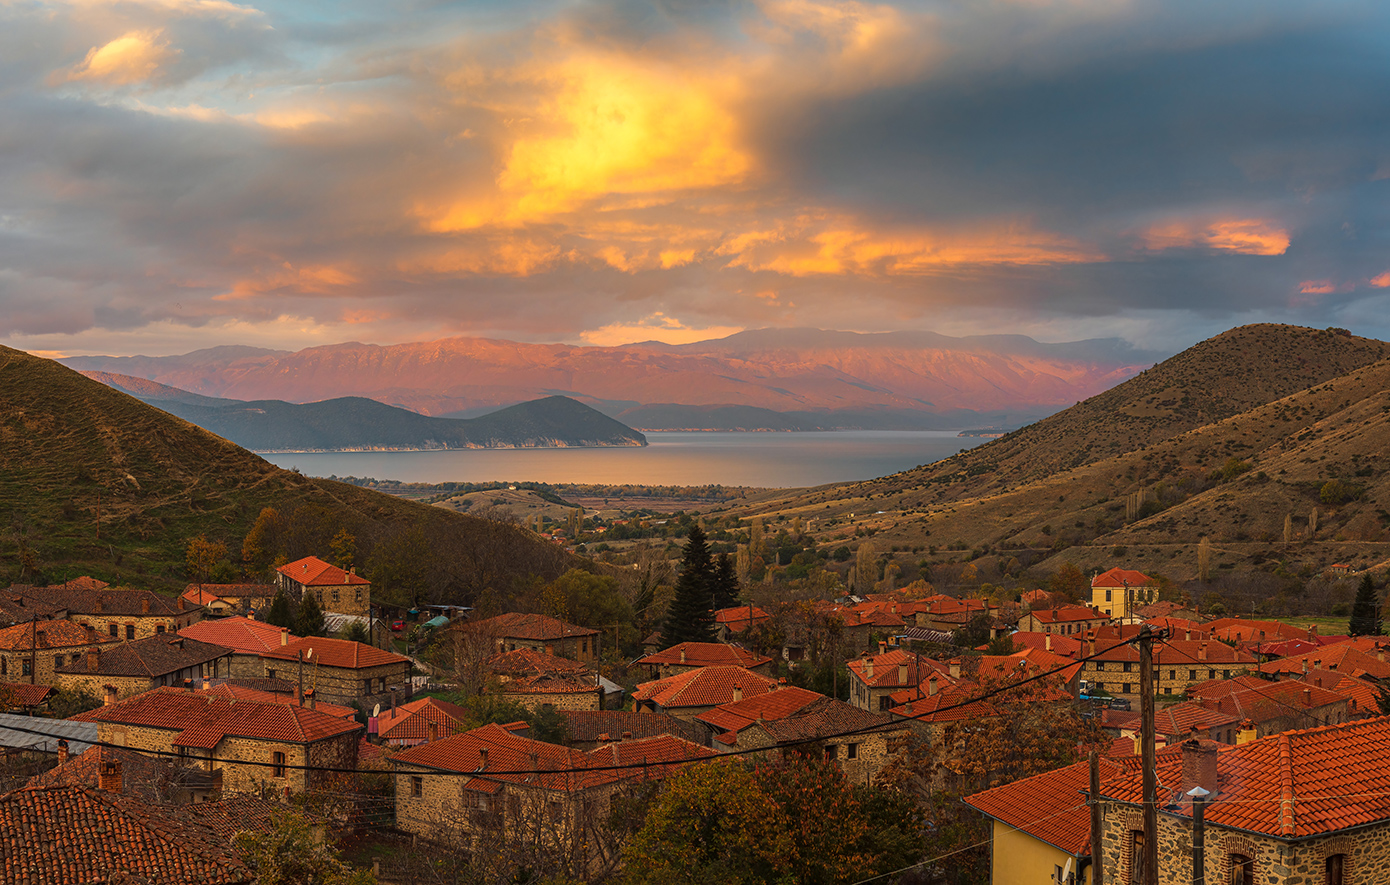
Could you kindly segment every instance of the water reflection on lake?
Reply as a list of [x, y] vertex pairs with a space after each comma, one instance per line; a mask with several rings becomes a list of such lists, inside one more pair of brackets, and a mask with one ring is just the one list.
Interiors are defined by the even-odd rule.
[[270, 462], [314, 476], [356, 476], [412, 482], [447, 482], [532, 481], [552, 483], [587, 483], [780, 487], [801, 487], [884, 476], [943, 458], [986, 441], [980, 438], [957, 437], [955, 431], [840, 431], [798, 433], [648, 432], [648, 447], [466, 450], [407, 452], [282, 453], [262, 455]]

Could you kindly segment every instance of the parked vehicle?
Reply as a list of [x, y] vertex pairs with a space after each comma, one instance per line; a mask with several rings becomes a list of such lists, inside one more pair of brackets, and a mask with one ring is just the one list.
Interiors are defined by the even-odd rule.
[[390, 629], [394, 632], [400, 632], [404, 629], [405, 623], [403, 620], [396, 620], [391, 623]]

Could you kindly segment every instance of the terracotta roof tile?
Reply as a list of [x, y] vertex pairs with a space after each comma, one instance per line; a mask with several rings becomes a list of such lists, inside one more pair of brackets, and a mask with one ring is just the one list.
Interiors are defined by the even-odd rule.
[[436, 726], [435, 739], [464, 731], [469, 711], [454, 704], [428, 697], [404, 704], [393, 710], [383, 710], [377, 718], [377, 734], [382, 740], [398, 744], [412, 744], [421, 743], [431, 739], [430, 724]]
[[[965, 797], [965, 803], [1015, 829], [1077, 857], [1089, 854], [1090, 830], [1090, 810], [1083, 792], [1089, 785], [1089, 763], [1081, 762]], [[1123, 774], [1126, 769], [1108, 757], [1101, 760], [1102, 777]]]
[[36, 643], [40, 650], [47, 648], [67, 648], [98, 643], [109, 643], [119, 641], [107, 636], [95, 634], [82, 625], [68, 620], [49, 620], [17, 624], [0, 630], [0, 649], [13, 651], [28, 650]]
[[669, 734], [660, 734], [645, 738], [617, 741], [587, 752], [587, 764], [592, 767], [629, 765], [638, 766], [628, 771], [615, 773], [624, 780], [648, 780], [664, 778], [678, 770], [680, 764], [695, 759], [711, 758], [716, 755], [714, 751], [700, 744]]
[[257, 654], [280, 647], [283, 628], [245, 617], [232, 617], [203, 620], [179, 630], [179, 635], [228, 647], [241, 654]]
[[715, 624], [725, 626], [730, 632], [741, 632], [747, 629], [750, 625], [755, 626], [769, 620], [770, 616], [763, 610], [755, 606], [738, 606], [714, 611]]
[[304, 650], [306, 661], [317, 661], [319, 666], [352, 669], [359, 669], [391, 664], [409, 664], [409, 658], [362, 643], [342, 639], [319, 637], [295, 638], [282, 646], [274, 646], [262, 653], [262, 657], [283, 660], [298, 660], [298, 652]]
[[1137, 571], [1114, 567], [1096, 576], [1091, 582], [1091, 588], [1141, 587], [1153, 583], [1153, 578]]
[[43, 588], [28, 588], [12, 587], [11, 590], [21, 590], [25, 595], [41, 604], [56, 606], [67, 611], [70, 617], [86, 615], [115, 615], [137, 617], [171, 617], [196, 610], [196, 607], [148, 590], [123, 588], [107, 589], [76, 586], [76, 581], [69, 584]]
[[588, 673], [590, 668], [586, 664], [532, 649], [523, 647], [507, 652], [494, 655], [485, 662], [490, 672], [495, 674], [511, 676], [540, 673]]
[[699, 667], [725, 665], [750, 668], [769, 663], [772, 659], [740, 647], [721, 643], [684, 642], [638, 659], [635, 663], [639, 665], [679, 665]]
[[[571, 790], [614, 782], [616, 774], [584, 771], [591, 766], [583, 752], [518, 736], [499, 725], [489, 725], [404, 750], [391, 758], [392, 765], [414, 765], [474, 775], [478, 785], [469, 784], [469, 789], [476, 789], [491, 782], [494, 790], [503, 783], [532, 784], [546, 789]], [[483, 761], [483, 750], [487, 752], [487, 762]]]
[[593, 693], [599, 691], [599, 684], [591, 676], [588, 682], [583, 677], [556, 673], [537, 673], [511, 679], [502, 685], [501, 689], [504, 694], [568, 694]]
[[[1209, 708], [1225, 712], [1240, 720], [1250, 720], [1257, 723], [1283, 718], [1309, 710], [1349, 700], [1348, 695], [1297, 680], [1271, 681], [1252, 674], [1227, 680], [1213, 680], [1190, 686], [1187, 694]], [[1305, 720], [1304, 726], [1316, 724]]]
[[737, 732], [761, 720], [782, 719], [826, 696], [794, 686], [788, 686], [773, 692], [756, 694], [735, 702], [723, 704], [706, 711], [695, 717], [698, 721], [706, 723], [718, 732]]
[[1050, 644], [1052, 653], [1066, 657], [1075, 657], [1081, 654], [1082, 642], [1074, 636], [1068, 636], [1025, 631], [1021, 631], [1011, 634], [1015, 649], [1032, 648], [1046, 650]]
[[40, 684], [0, 682], [0, 709], [4, 709], [4, 704], [21, 707], [35, 707], [47, 700], [55, 691], [54, 687]]
[[226, 735], [298, 743], [306, 743], [362, 729], [359, 724], [302, 707], [278, 703], [262, 703], [208, 695], [170, 687], [162, 687], [71, 717], [75, 721], [106, 722], [177, 731], [196, 729], [194, 737], [200, 736], [208, 729], [221, 728]]
[[598, 636], [598, 630], [573, 625], [544, 615], [513, 612], [461, 625], [462, 629], [477, 630], [494, 634], [499, 637], [521, 639], [531, 641], [544, 641], [583, 636]]
[[194, 881], [208, 885], [234, 885], [252, 882], [251, 873], [212, 831], [171, 810], [84, 786], [23, 788], [0, 797], [0, 879], [9, 882], [74, 883], [105, 882], [117, 873], [131, 873], [132, 880], [157, 885], [185, 885]]
[[1367, 677], [1378, 679], [1390, 678], [1390, 661], [1381, 661], [1377, 655], [1366, 653], [1349, 644], [1337, 644], [1268, 662], [1259, 667], [1260, 671], [1269, 674], [1299, 674], [1305, 669], [1317, 669], [1330, 670], [1355, 677]]
[[[915, 686], [935, 673], [940, 681], [949, 680], [949, 667], [922, 655], [900, 649], [894, 649], [878, 655], [866, 655], [850, 660], [847, 664], [851, 677], [871, 688], [887, 688]], [[903, 679], [899, 667], [906, 664], [906, 675]], [[868, 675], [872, 661], [872, 676]]]
[[853, 732], [900, 730], [908, 726], [887, 713], [868, 712], [833, 698], [821, 697], [783, 717], [757, 722], [752, 726], [763, 730], [778, 743], [818, 739]]
[[80, 660], [55, 667], [55, 672], [62, 674], [89, 674], [156, 678], [230, 655], [232, 650], [223, 646], [202, 642], [175, 634], [164, 633], [103, 648], [98, 655], [84, 655]]
[[279, 573], [304, 586], [339, 586], [358, 585], [363, 586], [371, 584], [366, 578], [353, 574], [313, 556], [309, 556], [277, 568]]
[[1031, 612], [1032, 617], [1045, 624], [1056, 623], [1065, 623], [1094, 620], [1107, 620], [1108, 616], [1090, 606], [1068, 605], [1052, 609], [1036, 609]]
[[[1390, 820], [1390, 718], [1376, 718], [1300, 731], [1284, 732], [1218, 751], [1218, 791], [1204, 813], [1209, 824], [1237, 828], [1284, 838], [1306, 838]], [[1187, 816], [1191, 809], [1177, 802], [1182, 782], [1182, 753], [1161, 754], [1157, 771], [1165, 813]], [[1103, 796], [1137, 805], [1142, 796], [1142, 778], [1136, 774], [1107, 779], [1102, 785]]]
[[1306, 629], [1296, 627], [1276, 621], [1263, 621], [1234, 618], [1222, 618], [1208, 622], [1205, 626], [1216, 638], [1227, 640], [1260, 642], [1287, 639], [1311, 639], [1315, 634]]
[[637, 738], [643, 738], [661, 734], [670, 734], [699, 744], [704, 737], [701, 727], [662, 713], [621, 711], [576, 711], [558, 710], [559, 715], [563, 717], [572, 741], [589, 743], [600, 740], [603, 735], [616, 741], [626, 732]]
[[[300, 706], [297, 697], [292, 694], [276, 693], [257, 689], [234, 682], [227, 681], [205, 688], [199, 688], [194, 692], [205, 696], [224, 697], [239, 700]], [[355, 720], [356, 710], [346, 706], [316, 701], [312, 708], [317, 712], [343, 719]]]
[[735, 687], [740, 688], [744, 696], [777, 690], [777, 681], [740, 667], [732, 666], [713, 666], [690, 671], [663, 679], [639, 684], [633, 694], [635, 701], [650, 701], [665, 709], [699, 706], [715, 706], [733, 701]]
[[[1170, 742], [1174, 739], [1188, 737], [1194, 727], [1202, 731], [1234, 725], [1244, 721], [1242, 716], [1222, 709], [1219, 705], [1207, 706], [1199, 702], [1182, 702], [1155, 711], [1155, 731]], [[1103, 710], [1104, 726], [1136, 731], [1140, 728], [1141, 714], [1136, 711]]]

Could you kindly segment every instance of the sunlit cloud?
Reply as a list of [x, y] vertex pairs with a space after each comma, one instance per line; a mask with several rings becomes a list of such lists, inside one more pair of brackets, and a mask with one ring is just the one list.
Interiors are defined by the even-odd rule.
[[615, 323], [581, 333], [580, 338], [584, 343], [599, 346], [611, 346], [648, 341], [657, 341], [668, 344], [683, 344], [726, 337], [743, 330], [742, 327], [722, 326], [690, 327], [675, 318], [658, 312], [645, 317], [636, 323]]
[[1390, 287], [1390, 271], [1385, 271], [1373, 277], [1368, 281], [1370, 286], [1377, 288], [1385, 288]]
[[1218, 220], [1170, 220], [1156, 223], [1139, 233], [1139, 239], [1145, 249], [1152, 251], [1179, 248], [1204, 248], [1240, 254], [1269, 256], [1285, 254], [1291, 240], [1287, 230], [1272, 220], [1253, 218], [1237, 218]]
[[1338, 286], [1329, 280], [1317, 280], [1315, 281], [1303, 281], [1299, 286], [1298, 292], [1305, 294], [1314, 294], [1318, 295], [1329, 294], [1338, 291]]
[[92, 48], [83, 60], [57, 79], [69, 81], [89, 81], [118, 86], [144, 82], [155, 79], [163, 66], [179, 54], [177, 49], [171, 49], [161, 30], [148, 31], [131, 31], [101, 46]]

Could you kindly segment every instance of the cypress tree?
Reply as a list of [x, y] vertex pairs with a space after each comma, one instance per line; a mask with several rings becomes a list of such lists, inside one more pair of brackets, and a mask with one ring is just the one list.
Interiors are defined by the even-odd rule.
[[1370, 575], [1366, 572], [1363, 576], [1354, 601], [1349, 622], [1348, 632], [1352, 636], [1382, 635], [1383, 631], [1378, 602], [1378, 596]]
[[323, 611], [314, 595], [306, 590], [302, 597], [295, 621], [294, 633], [302, 637], [321, 636], [325, 634], [326, 626]]
[[292, 630], [295, 626], [295, 621], [289, 601], [283, 591], [278, 591], [267, 611], [262, 618], [268, 624]]
[[733, 560], [727, 553], [722, 553], [716, 558], [713, 574], [713, 588], [714, 604], [716, 609], [728, 608], [737, 604], [740, 587]]
[[698, 524], [693, 524], [690, 529], [683, 557], [681, 573], [676, 583], [675, 596], [663, 627], [663, 638], [668, 647], [685, 641], [710, 642], [714, 640], [712, 607], [714, 586], [714, 566], [706, 542], [705, 534]]

